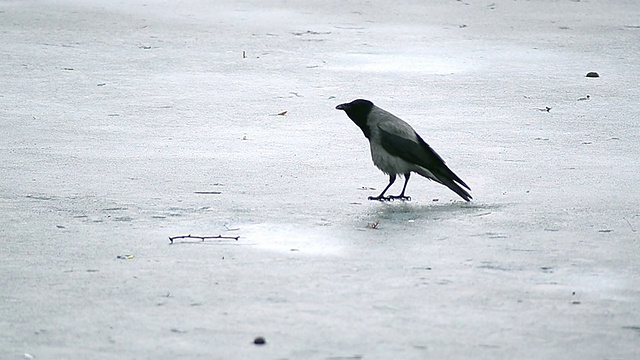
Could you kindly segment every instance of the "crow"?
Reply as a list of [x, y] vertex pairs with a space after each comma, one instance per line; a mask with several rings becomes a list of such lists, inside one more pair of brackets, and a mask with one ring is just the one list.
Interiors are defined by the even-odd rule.
[[[370, 100], [358, 99], [351, 102], [338, 105], [336, 109], [345, 111], [348, 116], [361, 130], [369, 141], [373, 164], [389, 176], [389, 183], [377, 197], [369, 196], [369, 200], [389, 201], [397, 199], [410, 201], [411, 197], [404, 195], [411, 172], [415, 172], [429, 179], [448, 187], [466, 201], [470, 201], [472, 197], [464, 188], [470, 190], [469, 186], [448, 168], [443, 160], [421, 137], [409, 124], [392, 114], [376, 106]], [[405, 180], [402, 192], [396, 196], [383, 196], [395, 181], [397, 175], [404, 176]]]

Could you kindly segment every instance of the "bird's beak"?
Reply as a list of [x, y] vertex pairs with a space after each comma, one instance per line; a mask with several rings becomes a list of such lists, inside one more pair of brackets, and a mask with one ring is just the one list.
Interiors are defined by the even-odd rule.
[[346, 105], [348, 104], [339, 104], [341, 105], [337, 105], [336, 108], [336, 109], [340, 110], [344, 110], [346, 109]]

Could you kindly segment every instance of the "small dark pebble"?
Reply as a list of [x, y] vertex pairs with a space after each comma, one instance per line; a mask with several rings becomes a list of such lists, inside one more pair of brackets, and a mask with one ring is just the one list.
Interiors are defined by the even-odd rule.
[[254, 339], [254, 344], [257, 345], [265, 345], [266, 343], [266, 341], [264, 337], [259, 336]]
[[586, 75], [586, 77], [596, 78], [600, 76], [599, 75], [597, 72], [588, 72]]

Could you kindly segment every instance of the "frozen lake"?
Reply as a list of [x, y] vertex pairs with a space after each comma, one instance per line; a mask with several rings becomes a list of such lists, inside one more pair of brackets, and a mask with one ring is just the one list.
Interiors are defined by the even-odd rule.
[[[3, 249], [0, 253], [0, 358], [201, 359], [630, 359], [640, 358], [640, 85], [640, 4], [633, 1], [415, 1], [354, 3], [266, 1], [208, 2], [129, 1], [113, 2], [87, 1], [25, 1], [0, 3], [0, 202]], [[407, 190], [412, 202], [368, 202], [386, 186], [388, 178], [373, 166], [363, 133], [335, 105], [364, 97], [409, 122], [471, 188], [474, 201], [467, 204], [446, 188], [414, 174]], [[169, 245], [170, 235], [236, 236], [240, 239], [178, 240]], [[397, 181], [390, 193], [398, 194], [403, 181]], [[266, 338], [266, 345], [253, 345], [258, 336]], [[598, 78], [584, 77], [590, 70], [600, 73]]]

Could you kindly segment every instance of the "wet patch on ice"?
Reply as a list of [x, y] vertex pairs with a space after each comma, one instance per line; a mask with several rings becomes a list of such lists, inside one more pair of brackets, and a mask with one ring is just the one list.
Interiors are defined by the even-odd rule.
[[364, 53], [344, 54], [343, 58], [338, 60], [336, 64], [326, 67], [331, 70], [344, 71], [369, 72], [394, 72], [409, 73], [446, 74], [457, 73], [467, 70], [470, 67], [461, 62], [452, 61], [452, 59], [432, 57], [427, 56], [424, 54], [412, 54], [400, 53], [392, 54], [372, 53], [368, 54]]
[[272, 251], [288, 253], [318, 255], [338, 255], [342, 253], [342, 248], [336, 243], [335, 238], [336, 234], [326, 230], [326, 227], [319, 225], [313, 228], [300, 224], [272, 223], [261, 223], [263, 224], [237, 225], [241, 230], [242, 238], [256, 247]]

